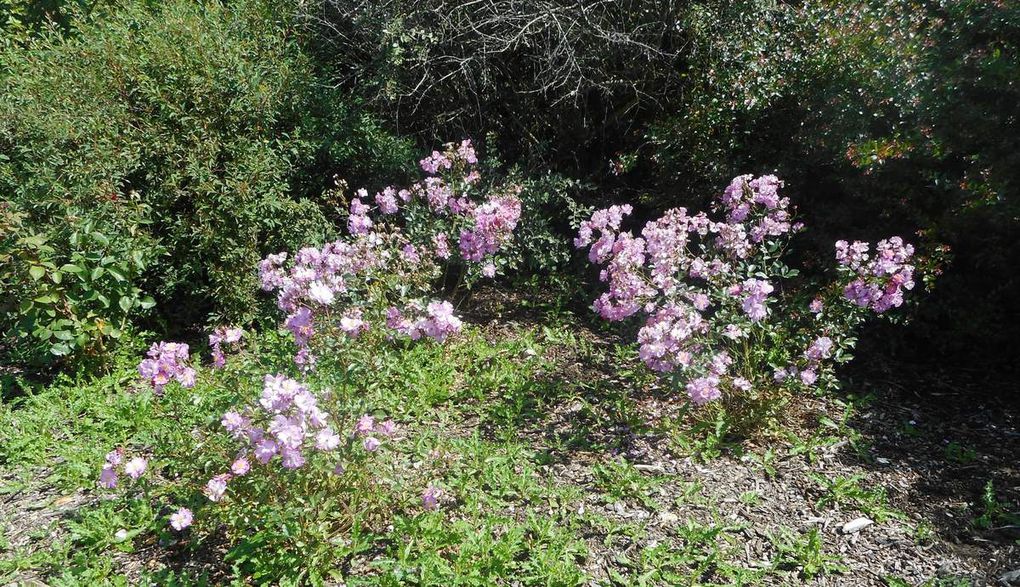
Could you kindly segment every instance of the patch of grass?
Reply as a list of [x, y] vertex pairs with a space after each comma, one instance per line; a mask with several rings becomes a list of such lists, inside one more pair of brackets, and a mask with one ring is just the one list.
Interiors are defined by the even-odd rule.
[[816, 528], [812, 528], [808, 531], [803, 533], [796, 533], [786, 530], [772, 537], [772, 543], [776, 550], [776, 555], [773, 564], [777, 569], [795, 571], [800, 579], [812, 579], [818, 576], [847, 572], [848, 568], [840, 562], [840, 557], [825, 552], [821, 532]]
[[822, 488], [823, 494], [816, 502], [816, 507], [820, 509], [838, 506], [847, 506], [856, 508], [877, 522], [881, 523], [889, 519], [907, 519], [904, 514], [888, 506], [887, 494], [884, 487], [865, 488], [860, 484], [866, 477], [862, 474], [846, 477], [827, 478], [817, 474], [808, 475]]
[[977, 452], [954, 441], [946, 445], [945, 450], [946, 459], [952, 462], [963, 464], [968, 464], [974, 462], [978, 458]]
[[988, 530], [998, 526], [1013, 525], [1020, 525], [1020, 505], [1010, 503], [1000, 500], [994, 486], [993, 480], [989, 479], [981, 495], [981, 513], [974, 520], [974, 525], [978, 528]]
[[634, 465], [623, 459], [614, 459], [593, 466], [592, 471], [595, 481], [596, 487], [606, 495], [612, 501], [631, 499], [638, 501], [648, 508], [657, 509], [657, 504], [649, 493], [662, 483], [663, 479], [653, 474], [637, 470]]

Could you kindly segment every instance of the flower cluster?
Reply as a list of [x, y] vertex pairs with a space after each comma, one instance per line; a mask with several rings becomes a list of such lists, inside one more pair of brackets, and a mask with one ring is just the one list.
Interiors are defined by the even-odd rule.
[[133, 480], [139, 479], [145, 472], [148, 466], [148, 461], [144, 458], [138, 456], [125, 461], [125, 452], [121, 447], [108, 453], [105, 458], [105, 462], [100, 474], [99, 483], [104, 488], [111, 489], [116, 487], [119, 479], [119, 472], [124, 474]]
[[[290, 259], [287, 253], [272, 254], [258, 264], [262, 289], [276, 292], [278, 307], [287, 314], [283, 324], [293, 335], [299, 349], [294, 361], [308, 370], [317, 362], [312, 347], [317, 335], [332, 331], [353, 338], [379, 327], [415, 339], [425, 336], [441, 342], [461, 328], [450, 303], [428, 299], [430, 285], [444, 264], [456, 261], [465, 264], [472, 275], [496, 276], [495, 256], [509, 243], [521, 216], [520, 188], [513, 185], [491, 190], [486, 200], [475, 197], [479, 174], [473, 167], [478, 160], [471, 142], [466, 140], [435, 152], [421, 161], [421, 167], [430, 176], [406, 188], [386, 187], [372, 197], [362, 188], [350, 202], [347, 236], [318, 248], [303, 248]], [[453, 250], [459, 251], [459, 259], [454, 259]]]
[[162, 393], [165, 387], [170, 381], [175, 380], [183, 387], [189, 388], [194, 386], [196, 373], [194, 369], [187, 364], [189, 360], [189, 345], [182, 343], [160, 342], [152, 345], [147, 353], [147, 358], [141, 361], [138, 368], [139, 374], [152, 385], [157, 394]]
[[[782, 262], [781, 255], [790, 236], [804, 227], [793, 219], [789, 199], [780, 194], [783, 183], [773, 175], [754, 177], [747, 175], [736, 177], [713, 203], [719, 218], [677, 207], [645, 225], [638, 237], [621, 229], [624, 219], [634, 211], [630, 206], [614, 206], [594, 212], [591, 219], [582, 223], [574, 243], [579, 248], [588, 248], [588, 260], [602, 266], [599, 277], [608, 287], [593, 303], [594, 310], [607, 320], [621, 320], [644, 313], [644, 324], [638, 334], [640, 359], [654, 371], [683, 373], [691, 402], [701, 404], [721, 398], [725, 390], [747, 392], [758, 386], [794, 378], [804, 385], [815, 385], [822, 362], [832, 356], [837, 342], [825, 333], [837, 327], [819, 318], [800, 327], [785, 307], [774, 314], [770, 307], [797, 299], [793, 291], [780, 291], [780, 280], [795, 274]], [[866, 243], [836, 243], [839, 262], [854, 271], [856, 280], [845, 287], [847, 299], [879, 311], [901, 303], [901, 288], [910, 289], [912, 267], [907, 264], [913, 249], [897, 237], [880, 242], [874, 259], [868, 259]], [[754, 353], [752, 345], [790, 345], [791, 341], [812, 340], [807, 351], [785, 350], [785, 359], [781, 353]], [[826, 303], [817, 295], [810, 303], [810, 312], [819, 317]], [[769, 362], [784, 361], [777, 368]]]
[[844, 297], [860, 307], [870, 309], [880, 314], [892, 308], [902, 306], [904, 290], [911, 290], [914, 285], [913, 277], [914, 267], [910, 262], [914, 252], [914, 246], [904, 243], [901, 237], [892, 237], [878, 242], [873, 256], [869, 255], [870, 244], [858, 240], [852, 243], [842, 240], [836, 242], [836, 258], [841, 267], [854, 275], [853, 280], [844, 287]]
[[212, 350], [213, 366], [220, 369], [226, 365], [226, 357], [222, 348], [223, 345], [237, 345], [243, 336], [243, 330], [239, 328], [218, 327], [209, 337], [209, 343]]
[[[419, 340], [423, 335], [443, 343], [447, 337], [460, 331], [462, 324], [461, 320], [454, 314], [454, 309], [451, 303], [447, 301], [433, 301], [427, 304], [424, 315], [415, 319], [409, 318], [400, 309], [393, 307], [387, 308], [386, 323], [387, 327], [413, 340]], [[411, 304], [410, 311], [418, 311], [418, 304]]]
[[[305, 385], [283, 375], [265, 375], [262, 392], [257, 402], [240, 411], [231, 409], [223, 414], [220, 424], [232, 438], [241, 442], [242, 447], [227, 471], [213, 476], [206, 484], [204, 492], [211, 501], [221, 501], [231, 480], [249, 474], [253, 463], [268, 465], [276, 461], [284, 469], [294, 470], [304, 467], [313, 454], [334, 454], [344, 441], [331, 422], [334, 418], [320, 407], [319, 400]], [[383, 442], [379, 439], [392, 436], [397, 428], [392, 421], [378, 423], [369, 415], [360, 418], [351, 431], [349, 438], [363, 437], [362, 445], [365, 451], [375, 452]]]

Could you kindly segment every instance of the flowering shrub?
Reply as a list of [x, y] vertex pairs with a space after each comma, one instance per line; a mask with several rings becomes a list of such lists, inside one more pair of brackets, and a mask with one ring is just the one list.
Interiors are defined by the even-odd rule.
[[641, 314], [645, 323], [638, 333], [640, 359], [653, 370], [672, 375], [696, 405], [722, 399], [735, 402], [772, 396], [774, 392], [816, 386], [823, 375], [831, 382], [831, 363], [848, 359], [854, 328], [872, 313], [878, 314], [903, 303], [903, 291], [913, 288], [912, 247], [896, 237], [879, 242], [872, 258], [867, 243], [835, 243], [840, 275], [837, 282], [812, 293], [811, 284], [796, 280], [798, 273], [782, 261], [792, 234], [803, 229], [802, 223], [794, 222], [789, 199], [780, 195], [781, 181], [774, 176], [737, 176], [714, 203], [716, 219], [703, 212], [691, 215], [686, 208], [676, 208], [645, 225], [638, 237], [620, 228], [631, 206], [615, 206], [597, 211], [581, 225], [574, 245], [588, 248], [590, 261], [603, 267], [599, 277], [609, 288], [594, 302], [594, 309], [606, 320], [618, 321]]
[[[272, 254], [258, 265], [262, 288], [276, 293], [278, 307], [285, 312], [282, 327], [292, 335], [298, 354], [281, 365], [243, 359], [235, 369], [225, 369], [228, 351], [239, 353], [243, 330], [219, 326], [209, 337], [213, 369], [200, 374], [190, 364], [190, 350], [187, 344], [168, 342], [154, 344], [137, 370], [160, 398], [156, 405], [169, 419], [181, 404], [204, 401], [195, 388], [212, 387], [223, 400], [215, 403], [220, 415], [212, 425], [157, 443], [162, 466], [152, 466], [156, 477], [172, 470], [175, 480], [163, 492], [168, 503], [160, 524], [172, 536], [224, 527], [230, 537], [248, 545], [261, 541], [287, 571], [304, 562], [309, 547], [331, 560], [338, 545], [354, 528], [373, 524], [392, 512], [400, 480], [424, 473], [397, 472], [396, 459], [385, 449], [397, 440], [398, 426], [392, 419], [378, 418], [363, 404], [364, 381], [343, 381], [341, 392], [322, 382], [314, 368], [318, 355], [339, 356], [345, 373], [368, 372], [362, 363], [381, 354], [379, 343], [398, 337], [444, 342], [463, 326], [449, 301], [433, 299], [431, 294], [444, 270], [469, 280], [495, 275], [501, 249], [509, 243], [521, 212], [514, 186], [494, 188], [477, 197], [481, 180], [471, 142], [463, 141], [420, 161], [429, 177], [407, 189], [385, 188], [370, 199], [363, 189], [349, 204], [348, 235], [320, 248], [302, 248], [288, 264], [288, 253]], [[116, 489], [119, 474], [138, 479], [150, 465], [139, 457], [123, 462], [123, 449], [109, 453], [98, 480], [105, 489]], [[410, 482], [413, 507], [420, 511], [434, 510], [451, 498], [442, 488], [424, 479]], [[259, 386], [253, 385], [251, 366], [257, 365]], [[248, 554], [237, 554], [233, 561], [243, 563]], [[340, 344], [348, 344], [343, 354], [336, 352]]]
[[226, 356], [223, 350], [223, 345], [234, 347], [238, 346], [244, 334], [242, 329], [238, 328], [218, 327], [213, 334], [209, 335], [209, 342], [212, 352], [213, 366], [220, 369], [226, 365]]
[[294, 360], [306, 370], [313, 366], [317, 358], [311, 347], [318, 335], [325, 334], [324, 347], [337, 337], [354, 338], [374, 329], [387, 331], [387, 336], [428, 337], [441, 341], [461, 328], [450, 302], [429, 299], [437, 279], [453, 271], [468, 280], [496, 276], [500, 250], [509, 243], [522, 211], [517, 185], [491, 186], [483, 192], [475, 152], [470, 141], [465, 140], [421, 160], [420, 166], [429, 176], [407, 188], [386, 187], [372, 197], [362, 188], [350, 202], [347, 226], [349, 235], [319, 248], [305, 248], [297, 252], [289, 266], [287, 253], [272, 254], [258, 265], [263, 290], [277, 292], [277, 306], [287, 314], [283, 325], [292, 333], [299, 350]]
[[157, 394], [161, 394], [164, 388], [171, 380], [175, 380], [184, 387], [189, 388], [194, 386], [196, 373], [194, 369], [187, 365], [190, 357], [188, 345], [183, 343], [161, 342], [153, 345], [147, 353], [147, 358], [140, 363], [138, 369], [141, 376], [150, 383]]

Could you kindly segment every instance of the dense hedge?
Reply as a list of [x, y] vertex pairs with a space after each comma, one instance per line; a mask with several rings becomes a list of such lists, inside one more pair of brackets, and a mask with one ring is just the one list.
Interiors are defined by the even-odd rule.
[[17, 222], [17, 234], [35, 240], [4, 243], [4, 332], [20, 334], [39, 344], [19, 345], [27, 355], [101, 345], [103, 337], [118, 334], [123, 318], [141, 308], [135, 287], [156, 298], [165, 318], [186, 324], [212, 319], [238, 321], [251, 319], [256, 308], [254, 264], [267, 252], [319, 240], [330, 227], [327, 204], [316, 200], [338, 173], [355, 180], [405, 165], [407, 149], [360, 110], [355, 100], [321, 82], [296, 41], [291, 23], [293, 8], [281, 3], [233, 2], [228, 5], [173, 1], [154, 7], [126, 4], [100, 17], [75, 22], [70, 34], [51, 28], [23, 44], [9, 46], [0, 58], [3, 88], [0, 97], [0, 192], [4, 193], [6, 222]]
[[[836, 234], [871, 239], [890, 231], [913, 235], [922, 257], [949, 261], [932, 295], [918, 309], [913, 336], [941, 341], [940, 354], [967, 361], [997, 357], [1020, 333], [1014, 264], [1020, 255], [1018, 239], [1020, 6], [972, 0], [932, 3], [917, 0], [789, 3], [774, 0], [576, 3], [558, 0], [504, 0], [482, 3], [324, 0], [296, 3], [198, 3], [176, 0], [165, 4], [99, 2], [7, 3], [5, 16], [13, 25], [4, 45], [0, 121], [0, 187], [8, 201], [1, 221], [36, 240], [4, 243], [6, 308], [14, 316], [14, 300], [58, 298], [57, 319], [72, 311], [109, 330], [121, 297], [132, 314], [151, 296], [182, 325], [207, 318], [241, 320], [252, 317], [251, 263], [264, 252], [311, 241], [334, 226], [330, 204], [320, 199], [336, 172], [358, 186], [410, 159], [410, 152], [381, 125], [431, 151], [442, 141], [467, 136], [514, 167], [522, 182], [548, 183], [531, 214], [566, 240], [577, 205], [563, 205], [565, 191], [591, 205], [630, 201], [647, 215], [677, 205], [702, 205], [718, 185], [737, 174], [776, 172], [797, 195], [822, 255]], [[113, 268], [125, 281], [54, 284], [47, 265], [82, 264], [86, 276], [107, 258], [131, 261]], [[70, 226], [82, 226], [112, 241], [74, 248]], [[97, 298], [65, 305], [56, 285], [69, 289], [69, 299]], [[546, 227], [532, 242], [555, 243]], [[548, 260], [527, 267], [549, 270]]]
[[833, 238], [847, 229], [868, 240], [889, 231], [912, 235], [932, 262], [950, 261], [912, 331], [919, 340], [940, 339], [940, 359], [1012, 359], [996, 351], [1020, 335], [1020, 297], [1010, 268], [1020, 254], [1018, 216], [1020, 68], [1020, 6], [972, 0], [936, 3], [915, 0], [787, 3], [771, 0], [593, 3], [584, 7], [556, 0], [511, 0], [489, 3], [449, 3], [437, 18], [425, 3], [329, 1], [311, 4], [304, 22], [315, 34], [311, 49], [339, 83], [358, 87], [378, 112], [428, 142], [457, 128], [475, 136], [496, 133], [502, 151], [518, 161], [595, 184], [593, 205], [630, 200], [649, 214], [671, 206], [704, 204], [716, 186], [741, 173], [777, 172], [801, 198], [804, 217], [815, 229], [819, 254], [828, 254]]

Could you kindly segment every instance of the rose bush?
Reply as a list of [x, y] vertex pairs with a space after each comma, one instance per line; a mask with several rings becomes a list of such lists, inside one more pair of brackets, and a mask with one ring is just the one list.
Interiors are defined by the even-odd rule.
[[618, 321], [640, 315], [645, 321], [637, 336], [640, 358], [650, 369], [669, 375], [698, 406], [719, 399], [736, 413], [755, 407], [775, 408], [787, 393], [833, 384], [832, 363], [849, 360], [856, 327], [873, 314], [880, 314], [903, 303], [903, 293], [914, 286], [913, 247], [897, 236], [878, 242], [872, 255], [869, 243], [837, 241], [838, 276], [824, 287], [799, 277], [799, 272], [785, 263], [792, 235], [805, 227], [795, 220], [789, 199], [780, 195], [782, 183], [776, 176], [744, 176], [736, 177], [714, 202], [715, 217], [677, 207], [645, 225], [638, 237], [621, 227], [632, 208], [626, 205], [599, 210], [581, 225], [574, 245], [589, 249], [588, 260], [602, 267], [599, 277], [609, 288], [594, 302], [594, 310], [607, 320]]

